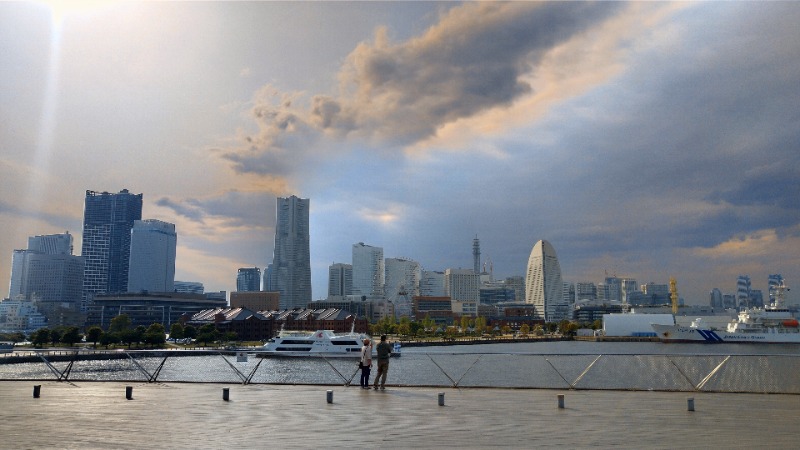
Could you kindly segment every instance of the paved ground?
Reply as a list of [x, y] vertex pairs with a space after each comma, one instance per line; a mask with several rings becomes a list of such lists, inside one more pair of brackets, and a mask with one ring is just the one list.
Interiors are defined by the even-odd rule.
[[[0, 381], [0, 449], [73, 448], [77, 449], [200, 448], [536, 448], [732, 448], [799, 447], [800, 395], [684, 393], [615, 391], [568, 391], [495, 389], [389, 388], [385, 391], [363, 390], [357, 387], [195, 384], [139, 384], [108, 382], [69, 383]], [[565, 409], [558, 409], [557, 394], [565, 394]], [[686, 411], [688, 397], [694, 397], [695, 412]], [[33, 385], [41, 384], [41, 398], [33, 398]], [[133, 400], [126, 400], [126, 386], [133, 386]], [[229, 401], [222, 400], [223, 388], [229, 388]], [[445, 406], [439, 406], [439, 392], [445, 393]], [[327, 390], [333, 390], [333, 403], [327, 403]]]

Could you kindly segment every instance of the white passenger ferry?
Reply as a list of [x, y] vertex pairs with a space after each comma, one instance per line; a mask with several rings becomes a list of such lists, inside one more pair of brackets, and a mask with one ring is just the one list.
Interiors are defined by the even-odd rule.
[[[352, 332], [344, 334], [337, 334], [330, 330], [318, 330], [313, 332], [301, 331], [281, 331], [279, 335], [269, 340], [261, 349], [254, 352], [257, 356], [265, 357], [270, 356], [305, 357], [329, 357], [359, 358], [364, 339], [369, 339], [375, 347], [378, 343], [367, 334]], [[392, 356], [400, 356], [400, 345], [395, 343], [392, 352]]]

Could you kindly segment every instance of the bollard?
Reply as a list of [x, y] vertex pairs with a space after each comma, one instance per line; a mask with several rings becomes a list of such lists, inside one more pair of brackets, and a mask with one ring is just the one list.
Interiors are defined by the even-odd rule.
[[223, 388], [223, 393], [222, 397], [224, 401], [229, 401], [229, 388]]
[[327, 390], [327, 403], [333, 403], [333, 391], [331, 390]]
[[687, 398], [687, 410], [690, 411], [695, 411], [694, 402], [694, 398]]
[[557, 395], [558, 399], [558, 408], [560, 409], [564, 409], [565, 407], [565, 398], [564, 394], [559, 394]]
[[441, 392], [438, 395], [438, 405], [441, 406], [445, 406], [445, 393]]
[[132, 400], [132, 393], [133, 387], [131, 386], [126, 386], [126, 399], [131, 400]]
[[40, 396], [41, 385], [34, 385], [33, 390], [33, 398], [39, 398]]

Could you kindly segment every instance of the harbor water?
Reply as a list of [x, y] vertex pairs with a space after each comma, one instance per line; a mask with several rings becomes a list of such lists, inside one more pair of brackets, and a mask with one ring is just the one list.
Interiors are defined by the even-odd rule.
[[[400, 358], [392, 358], [388, 383], [397, 386], [571, 389], [589, 389], [777, 393], [800, 394], [800, 345], [698, 344], [666, 344], [655, 342], [593, 342], [559, 341], [552, 342], [464, 345], [429, 347], [404, 347]], [[201, 356], [184, 356], [185, 352], [167, 352], [165, 356], [148, 356], [147, 352], [131, 352], [128, 358], [107, 360], [42, 361], [0, 365], [0, 380], [134, 381], [264, 384], [350, 385], [358, 383], [359, 368], [355, 359], [329, 358], [261, 358], [251, 355], [244, 359], [231, 353]]]

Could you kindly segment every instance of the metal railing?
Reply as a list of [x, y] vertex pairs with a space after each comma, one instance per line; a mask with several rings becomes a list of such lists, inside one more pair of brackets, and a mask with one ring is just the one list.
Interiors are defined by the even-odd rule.
[[[428, 386], [462, 388], [492, 387], [497, 388], [598, 390], [631, 390], [800, 394], [800, 355], [652, 355], [606, 354], [436, 353], [415, 352], [391, 359], [388, 383], [401, 386]], [[263, 358], [223, 351], [194, 356], [192, 352], [165, 352], [128, 351], [114, 353], [115, 359], [97, 359], [99, 355], [82, 352], [62, 352], [58, 356], [38, 351], [36, 361], [15, 362], [13, 358], [0, 358], [0, 380], [109, 381], [229, 383], [256, 384], [293, 384], [344, 385], [357, 384], [360, 372], [355, 360], [336, 358]]]

